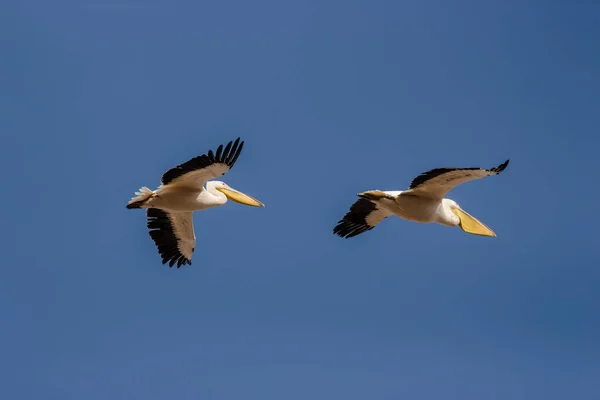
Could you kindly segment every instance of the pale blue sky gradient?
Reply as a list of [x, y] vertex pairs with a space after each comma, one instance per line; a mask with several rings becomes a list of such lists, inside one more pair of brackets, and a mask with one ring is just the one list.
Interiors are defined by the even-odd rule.
[[[3, 172], [0, 301], [0, 396], [4, 399], [287, 399], [597, 399], [600, 395], [600, 253], [598, 239], [600, 88], [600, 5], [590, 1], [244, 1], [12, 1], [0, 3], [0, 97], [1, 167]], [[125, 203], [141, 185], [156, 187], [164, 170], [239, 136], [247, 142], [235, 168], [222, 179], [266, 203], [264, 210], [232, 204], [195, 215], [197, 244], [192, 266], [177, 270], [164, 267], [146, 230], [144, 212], [125, 210]], [[331, 232], [361, 190], [401, 190], [418, 174], [436, 167], [494, 167], [509, 157], [512, 161], [503, 174], [461, 186], [449, 195], [499, 234], [495, 239], [473, 236], [456, 229], [388, 219], [371, 232], [345, 241]]]

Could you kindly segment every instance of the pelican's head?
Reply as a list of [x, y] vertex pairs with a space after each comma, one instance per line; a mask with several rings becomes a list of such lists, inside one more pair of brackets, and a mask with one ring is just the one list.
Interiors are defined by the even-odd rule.
[[453, 219], [456, 222], [455, 225], [459, 225], [462, 230], [468, 233], [479, 235], [496, 237], [497, 235], [488, 227], [480, 221], [463, 210], [455, 201], [448, 199], [443, 199], [442, 202], [444, 207], [450, 210], [455, 216]]
[[235, 202], [246, 205], [250, 206], [259, 207], [264, 207], [264, 204], [256, 199], [237, 190], [232, 188], [224, 182], [220, 181], [211, 181], [207, 183], [207, 189], [214, 189], [222, 193], [229, 199]]

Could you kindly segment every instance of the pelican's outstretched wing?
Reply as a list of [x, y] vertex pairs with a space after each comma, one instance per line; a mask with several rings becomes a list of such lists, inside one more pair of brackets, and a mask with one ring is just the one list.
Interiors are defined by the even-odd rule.
[[424, 173], [415, 178], [411, 183], [409, 190], [402, 192], [401, 196], [414, 195], [438, 199], [442, 199], [448, 191], [461, 184], [473, 180], [483, 178], [487, 176], [500, 174], [507, 166], [510, 160], [506, 160], [503, 164], [490, 169], [476, 168], [437, 168]]
[[391, 213], [374, 202], [361, 197], [350, 207], [350, 211], [341, 219], [333, 230], [333, 233], [341, 237], [349, 238], [372, 229], [384, 219], [393, 214]]
[[157, 247], [163, 264], [169, 263], [170, 268], [177, 263], [177, 269], [182, 265], [191, 264], [191, 259], [194, 251], [196, 239], [194, 233], [192, 212], [167, 212], [159, 209], [149, 208], [147, 211], [147, 226], [150, 230], [149, 233]]
[[219, 146], [215, 153], [211, 150], [206, 154], [201, 155], [165, 172], [162, 177], [161, 182], [163, 186], [171, 185], [181, 187], [188, 187], [192, 189], [201, 190], [208, 180], [217, 178], [223, 175], [232, 168], [240, 154], [243, 147], [244, 142], [237, 138], [234, 143], [230, 141], [223, 149], [223, 145]]

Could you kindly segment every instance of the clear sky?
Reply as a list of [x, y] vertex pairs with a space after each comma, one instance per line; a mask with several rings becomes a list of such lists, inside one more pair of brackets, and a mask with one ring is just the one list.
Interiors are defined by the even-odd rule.
[[[596, 399], [600, 397], [600, 258], [598, 229], [600, 92], [600, 4], [592, 1], [353, 1], [347, 0], [271, 1], [40, 1], [0, 2], [0, 165], [3, 170], [0, 301], [0, 396], [4, 399], [267, 399]], [[144, 213], [124, 206], [140, 185], [156, 187], [163, 171], [239, 136], [247, 143], [236, 165], [222, 180], [266, 203], [264, 210], [233, 204], [195, 214], [197, 244], [192, 266], [176, 270], [163, 266], [146, 229]], [[333, 235], [331, 230], [362, 190], [402, 190], [420, 173], [436, 167], [494, 167], [509, 158], [512, 162], [501, 175], [463, 185], [449, 195], [499, 234], [497, 238], [477, 237], [452, 228], [388, 219], [371, 232], [346, 240]]]

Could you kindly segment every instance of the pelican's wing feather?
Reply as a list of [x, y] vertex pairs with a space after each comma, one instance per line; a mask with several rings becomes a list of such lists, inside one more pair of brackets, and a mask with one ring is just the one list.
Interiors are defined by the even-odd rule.
[[350, 209], [338, 223], [333, 230], [333, 233], [341, 237], [348, 238], [352, 237], [372, 229], [384, 219], [393, 214], [391, 213], [374, 202], [363, 198], [361, 198], [354, 203], [350, 208]]
[[413, 180], [410, 185], [409, 190], [403, 192], [402, 196], [411, 195], [415, 195], [432, 198], [439, 199], [443, 198], [450, 190], [459, 185], [466, 182], [492, 175], [497, 175], [507, 167], [509, 159], [502, 164], [496, 167], [490, 169], [476, 168], [439, 168], [431, 170], [420, 175]]
[[194, 251], [196, 240], [194, 232], [192, 212], [167, 212], [163, 210], [152, 208], [147, 209], [147, 226], [150, 230], [149, 233], [156, 246], [164, 264], [169, 263], [170, 268], [176, 264], [178, 269], [181, 265], [191, 264], [191, 259]]
[[165, 172], [162, 177], [161, 182], [163, 186], [170, 185], [183, 186], [201, 190], [203, 186], [208, 180], [217, 178], [223, 175], [232, 168], [240, 154], [243, 147], [244, 142], [237, 138], [234, 142], [230, 141], [224, 148], [221, 144], [214, 154], [211, 149], [208, 153], [196, 157]]

